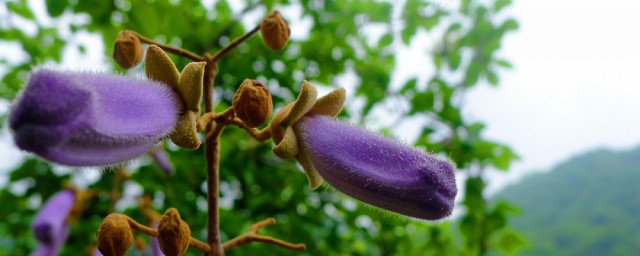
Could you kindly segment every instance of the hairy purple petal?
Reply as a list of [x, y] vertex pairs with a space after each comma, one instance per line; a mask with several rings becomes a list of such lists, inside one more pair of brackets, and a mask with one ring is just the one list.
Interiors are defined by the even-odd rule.
[[73, 206], [75, 199], [75, 195], [73, 191], [69, 190], [63, 190], [50, 197], [42, 207], [36, 216], [32, 223], [32, 226], [35, 237], [43, 244], [52, 246], [62, 242], [67, 238], [60, 235], [66, 233], [68, 228], [66, 222], [66, 220]]
[[302, 118], [297, 124], [296, 128], [302, 143], [302, 148], [310, 155], [311, 161], [321, 176], [332, 186], [344, 193], [367, 204], [404, 215], [421, 219], [436, 220], [451, 215], [457, 190], [455, 182], [454, 167], [450, 162], [436, 157], [418, 149], [393, 141], [376, 134], [336, 120], [327, 116], [313, 115]]
[[51, 161], [72, 166], [89, 166], [113, 164], [131, 159], [145, 152], [171, 132], [178, 118], [178, 98], [169, 87], [157, 82], [129, 78], [117, 75], [110, 75], [86, 72], [67, 72], [44, 69], [40, 69], [33, 72], [24, 90], [13, 105], [9, 119], [9, 125], [13, 132], [14, 140], [18, 147]]

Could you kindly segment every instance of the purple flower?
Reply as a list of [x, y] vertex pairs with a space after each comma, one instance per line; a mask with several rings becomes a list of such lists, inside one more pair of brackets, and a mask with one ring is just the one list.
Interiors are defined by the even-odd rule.
[[421, 219], [436, 220], [451, 215], [457, 190], [455, 182], [454, 167], [449, 161], [438, 158], [425, 152], [336, 120], [328, 116], [314, 115], [303, 117], [297, 124], [296, 129], [304, 151], [308, 154], [313, 165], [326, 182], [340, 191], [365, 203], [404, 215]]
[[154, 161], [167, 175], [171, 175], [174, 173], [174, 169], [171, 163], [165, 150], [161, 148], [156, 150], [152, 152], [152, 157]]
[[35, 218], [32, 224], [34, 235], [40, 243], [37, 249], [32, 255], [56, 255], [59, 249], [66, 239], [68, 234], [68, 227], [66, 220], [75, 202], [75, 193], [71, 190], [63, 190], [49, 198], [47, 202], [44, 204]]
[[39, 243], [37, 248], [36, 249], [31, 255], [32, 256], [55, 256], [59, 255], [59, 251], [63, 243], [64, 243], [68, 236], [69, 229], [68, 225], [64, 225], [63, 230], [62, 228], [62, 233], [58, 234], [56, 239], [53, 244], [51, 244]]
[[157, 82], [135, 79], [117, 75], [110, 75], [87, 72], [72, 72], [41, 69], [34, 71], [23, 91], [13, 105], [9, 118], [9, 125], [13, 132], [14, 139], [17, 146], [50, 161], [71, 166], [86, 166], [107, 165], [129, 160], [147, 151], [156, 143], [166, 137], [173, 129], [178, 117], [179, 99], [168, 86]]
[[[281, 109], [274, 117], [267, 130], [277, 145], [272, 149], [275, 155], [284, 159], [295, 158], [303, 168], [309, 180], [311, 189], [317, 188], [325, 181], [338, 190], [365, 203], [390, 211], [419, 219], [436, 220], [451, 215], [457, 190], [455, 182], [454, 165], [450, 162], [409, 146], [385, 138], [381, 136], [333, 119], [340, 111], [345, 99], [344, 89], [340, 88], [316, 100], [317, 92], [313, 85], [305, 81], [297, 100]], [[259, 139], [267, 138], [262, 131], [254, 136]]]

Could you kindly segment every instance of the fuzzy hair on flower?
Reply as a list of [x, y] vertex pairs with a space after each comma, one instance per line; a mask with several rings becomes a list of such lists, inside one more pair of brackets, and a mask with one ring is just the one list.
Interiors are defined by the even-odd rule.
[[114, 164], [132, 159], [148, 151], [172, 131], [178, 120], [179, 98], [168, 86], [162, 83], [116, 75], [91, 72], [80, 72], [64, 71], [42, 68], [33, 72], [24, 89], [12, 106], [9, 118], [9, 126], [12, 131], [14, 141], [19, 148], [33, 153], [49, 161], [70, 166], [98, 166]]

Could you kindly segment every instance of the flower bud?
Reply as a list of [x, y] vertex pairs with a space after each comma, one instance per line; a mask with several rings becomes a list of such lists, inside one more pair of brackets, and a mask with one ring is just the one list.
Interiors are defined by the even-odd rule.
[[255, 80], [245, 79], [236, 92], [232, 100], [232, 105], [235, 111], [236, 115], [251, 127], [256, 127], [264, 123], [271, 117], [273, 105], [270, 93], [266, 87], [261, 83]]
[[158, 226], [158, 242], [161, 250], [165, 255], [174, 256], [183, 255], [186, 251], [188, 249], [191, 235], [190, 229], [187, 223], [182, 220], [178, 211], [174, 208], [170, 208], [164, 213]]
[[281, 50], [287, 43], [289, 39], [290, 33], [290, 29], [287, 22], [281, 15], [278, 11], [271, 11], [260, 24], [260, 29], [264, 43], [273, 50]]
[[139, 39], [132, 31], [124, 30], [119, 33], [115, 43], [114, 48], [113, 57], [120, 66], [125, 69], [128, 69], [140, 63], [142, 59], [143, 54], [143, 50]]
[[98, 248], [101, 253], [106, 256], [117, 256], [124, 255], [132, 245], [134, 241], [133, 235], [126, 217], [122, 214], [112, 213], [105, 218], [99, 227], [97, 236], [98, 244]]

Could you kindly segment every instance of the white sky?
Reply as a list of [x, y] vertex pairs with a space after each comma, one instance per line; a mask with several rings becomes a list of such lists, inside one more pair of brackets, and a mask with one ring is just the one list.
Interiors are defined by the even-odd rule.
[[[532, 170], [544, 170], [573, 155], [599, 147], [626, 148], [640, 144], [640, 102], [640, 19], [640, 1], [624, 0], [598, 1], [594, 0], [554, 1], [527, 1], [521, 0], [514, 3], [510, 10], [520, 23], [520, 29], [506, 37], [500, 55], [511, 60], [515, 67], [512, 71], [501, 72], [501, 83], [499, 87], [480, 86], [468, 93], [465, 109], [467, 115], [488, 125], [485, 134], [488, 138], [511, 145], [522, 157], [506, 175], [492, 175], [491, 191], [499, 188]], [[432, 64], [426, 58], [415, 58], [424, 54], [427, 47], [419, 43], [414, 48], [398, 51], [399, 65], [402, 74], [424, 72], [424, 67]], [[12, 168], [19, 155], [11, 143], [7, 133], [3, 131], [0, 135], [0, 174]], [[83, 36], [77, 40], [99, 40]], [[73, 54], [65, 54], [65, 58], [73, 58]], [[0, 112], [7, 105], [0, 103]], [[429, 38], [421, 38], [426, 42], [430, 42]]]
[[538, 169], [548, 169], [559, 162], [579, 153], [600, 147], [627, 148], [640, 144], [640, 51], [640, 14], [640, 1], [623, 0], [605, 1], [586, 0], [564, 1], [515, 1], [513, 8], [514, 14], [521, 23], [521, 29], [506, 39], [502, 53], [515, 64], [515, 70], [503, 73], [500, 88], [479, 87], [468, 96], [467, 109], [471, 115], [488, 123], [486, 135], [491, 138], [508, 143], [522, 156], [522, 160], [514, 165], [510, 175], [497, 177], [496, 183], [520, 177], [523, 172]]

